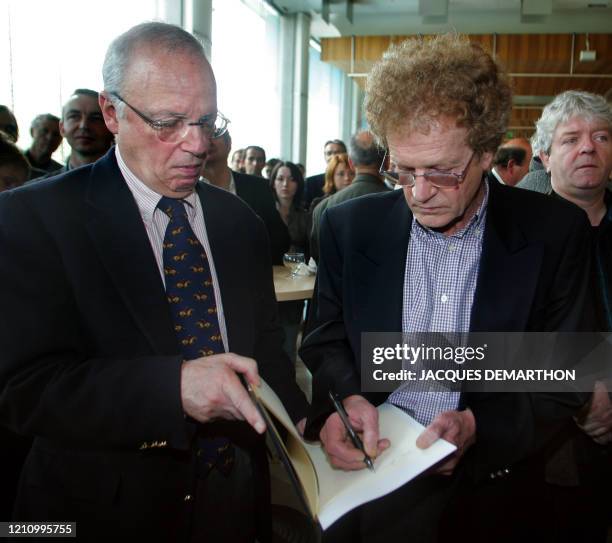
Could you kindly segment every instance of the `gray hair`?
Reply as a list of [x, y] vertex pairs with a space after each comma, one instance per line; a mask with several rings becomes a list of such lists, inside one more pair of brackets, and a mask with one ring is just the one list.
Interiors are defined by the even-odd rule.
[[588, 119], [603, 119], [612, 129], [612, 109], [603, 96], [587, 92], [570, 90], [557, 95], [552, 102], [545, 107], [540, 118], [536, 123], [536, 131], [531, 139], [534, 156], [541, 151], [548, 154], [551, 148], [554, 132], [559, 124], [566, 122], [572, 117], [577, 116]]
[[363, 166], [380, 165], [384, 157], [384, 149], [377, 144], [375, 137], [371, 132], [366, 130], [358, 132], [351, 137], [349, 144], [349, 157], [355, 166]]
[[[169, 52], [186, 52], [207, 59], [201, 43], [191, 34], [177, 26], [159, 22], [147, 22], [135, 26], [113, 40], [108, 48], [103, 64], [102, 73], [105, 91], [109, 93], [117, 93], [121, 94], [132, 53], [140, 45], [150, 45]], [[118, 110], [120, 116], [125, 105], [111, 94], [109, 98]]]

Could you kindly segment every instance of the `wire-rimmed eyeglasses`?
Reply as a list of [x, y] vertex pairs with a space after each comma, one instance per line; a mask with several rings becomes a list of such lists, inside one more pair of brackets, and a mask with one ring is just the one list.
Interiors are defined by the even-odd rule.
[[469, 160], [462, 172], [458, 173], [435, 170], [429, 170], [421, 174], [417, 174], [413, 171], [404, 171], [396, 168], [392, 170], [384, 170], [385, 159], [384, 158], [379, 173], [393, 184], [410, 187], [414, 187], [417, 177], [422, 177], [435, 187], [444, 189], [447, 188], [455, 188], [464, 181], [473, 158], [476, 152], [472, 152]]
[[186, 137], [191, 126], [198, 126], [207, 137], [212, 138], [218, 138], [222, 136], [227, 132], [229, 121], [224, 115], [219, 112], [215, 115], [207, 115], [202, 117], [196, 121], [189, 121], [182, 117], [175, 116], [167, 119], [155, 120], [150, 118], [129, 103], [116, 92], [109, 93], [126, 105], [154, 130], [159, 140], [163, 142], [174, 143], [180, 141]]

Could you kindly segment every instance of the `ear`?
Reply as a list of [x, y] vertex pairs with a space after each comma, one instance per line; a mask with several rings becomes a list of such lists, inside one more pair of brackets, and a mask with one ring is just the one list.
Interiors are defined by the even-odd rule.
[[59, 129], [61, 137], [64, 138], [65, 136], [64, 128], [64, 124], [63, 120], [60, 120], [59, 125]]
[[490, 152], [487, 152], [482, 154], [479, 161], [480, 166], [483, 171], [487, 171], [490, 170], [494, 155]]
[[506, 168], [511, 174], [514, 170], [515, 165], [516, 167], [516, 162], [514, 159], [510, 159], [507, 164], [506, 167]]
[[105, 91], [104, 91], [99, 94], [99, 103], [105, 123], [109, 131], [113, 134], [117, 134], [119, 130], [118, 113], [114, 105], [111, 101], [107, 95]]
[[541, 160], [547, 173], [551, 172], [550, 171], [550, 162], [549, 155], [547, 154], [543, 151], [539, 151], [539, 157]]
[[353, 162], [349, 156], [348, 159], [348, 160], [350, 168], [354, 171], [355, 171], [355, 167]]

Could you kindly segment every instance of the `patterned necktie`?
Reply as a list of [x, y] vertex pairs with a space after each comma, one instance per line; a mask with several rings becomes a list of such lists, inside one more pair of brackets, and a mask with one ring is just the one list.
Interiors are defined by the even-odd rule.
[[[211, 272], [206, 253], [200, 242], [194, 233], [189, 223], [184, 200], [162, 197], [157, 205], [170, 219], [163, 241], [163, 264], [167, 298], [173, 319], [175, 332], [185, 361], [224, 352], [224, 348], [221, 336]], [[215, 437], [199, 437], [198, 467], [200, 474], [205, 474], [214, 464], [222, 471], [229, 471], [233, 465], [234, 451], [227, 439]]]
[[188, 360], [224, 352], [217, 313], [216, 301], [210, 268], [206, 254], [189, 223], [184, 201], [162, 197], [158, 206], [170, 219], [163, 242], [163, 263], [167, 297], [173, 317], [175, 330], [184, 358]]

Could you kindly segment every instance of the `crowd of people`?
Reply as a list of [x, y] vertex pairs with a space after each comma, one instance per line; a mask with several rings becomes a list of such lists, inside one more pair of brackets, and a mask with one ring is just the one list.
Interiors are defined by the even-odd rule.
[[[414, 480], [342, 517], [321, 535], [324, 541], [578, 541], [605, 542], [612, 513], [608, 494], [612, 480], [612, 406], [608, 384], [597, 380], [588, 391], [487, 393], [464, 390], [422, 390], [407, 382], [386, 393], [363, 391], [363, 334], [369, 332], [612, 332], [612, 197], [607, 189], [612, 173], [612, 107], [605, 97], [582, 91], [564, 91], [544, 108], [531, 140], [505, 137], [512, 99], [508, 78], [484, 49], [455, 34], [394, 44], [368, 75], [365, 108], [369, 129], [324, 143], [325, 172], [306, 177], [303, 166], [281, 158], [269, 159], [260, 145], [232, 151], [228, 120], [217, 110], [215, 78], [199, 41], [176, 25], [144, 22], [111, 42], [102, 69], [105, 90], [75, 89], [58, 116], [40, 114], [31, 122], [32, 145], [23, 153], [17, 146], [20, 131], [10, 109], [0, 105], [0, 272], [0, 294], [8, 317], [0, 333], [0, 431], [10, 457], [3, 465], [2, 521], [75, 521], [82, 541], [112, 541], [118, 537], [157, 541], [273, 541], [264, 420], [244, 388], [265, 379], [281, 399], [298, 431], [307, 439], [320, 441], [330, 463], [340, 471], [365, 469], [364, 452], [375, 461], [392, 445], [379, 430], [377, 406], [390, 402], [424, 425], [416, 446], [426, 448], [442, 437], [456, 446], [456, 452]], [[276, 303], [271, 271], [287, 251], [302, 252], [318, 263], [316, 288], [299, 354], [312, 374], [312, 400], [309, 405], [294, 376], [297, 340], [304, 313], [302, 302]], [[329, 398], [330, 390], [339, 397], [364, 446], [357, 449]], [[64, 137], [72, 152], [63, 166], [51, 158]]]

